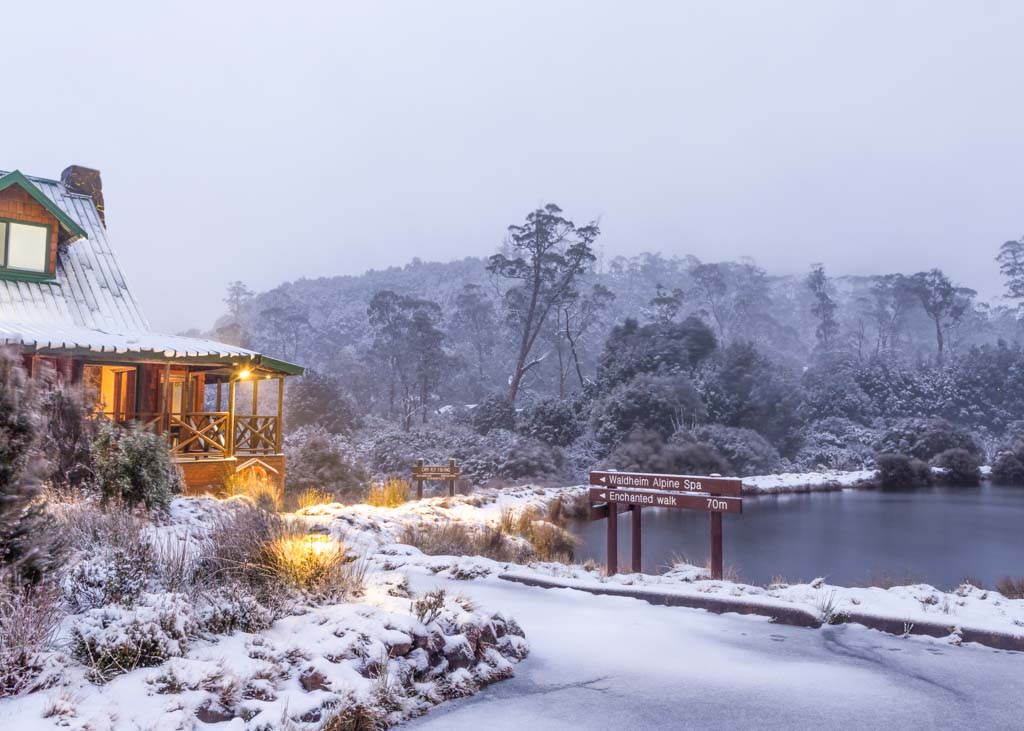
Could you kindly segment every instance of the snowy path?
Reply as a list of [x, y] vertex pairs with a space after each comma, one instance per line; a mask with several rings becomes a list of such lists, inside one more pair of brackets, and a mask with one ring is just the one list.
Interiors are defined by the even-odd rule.
[[412, 729], [517, 729], [780, 728], [899, 728], [1024, 728], [1024, 655], [976, 647], [955, 647], [927, 639], [902, 639], [850, 625], [811, 630], [769, 624], [765, 618], [710, 615], [698, 610], [654, 606], [632, 599], [596, 596], [566, 589], [543, 590], [495, 580], [463, 582], [411, 575], [417, 590], [439, 586], [467, 595], [493, 611], [500, 610], [514, 616], [525, 630], [532, 655], [516, 669], [516, 677], [491, 687], [470, 699], [448, 703], [409, 725]]

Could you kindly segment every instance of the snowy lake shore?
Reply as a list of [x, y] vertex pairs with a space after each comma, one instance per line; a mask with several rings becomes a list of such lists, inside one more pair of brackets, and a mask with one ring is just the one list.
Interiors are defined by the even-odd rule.
[[[394, 508], [332, 505], [312, 507], [299, 513], [317, 530], [333, 532], [351, 545], [361, 545], [372, 565], [381, 570], [427, 573], [443, 577], [469, 580], [509, 578], [590, 591], [613, 589], [619, 594], [670, 595], [686, 599], [715, 600], [736, 603], [736, 610], [773, 616], [784, 610], [806, 616], [808, 626], [830, 625], [862, 618], [865, 624], [890, 632], [936, 634], [936, 626], [948, 630], [942, 634], [956, 645], [966, 636], [984, 642], [987, 635], [998, 635], [989, 644], [1007, 647], [1024, 646], [1024, 599], [1008, 598], [993, 590], [965, 583], [948, 592], [927, 584], [881, 587], [835, 586], [821, 578], [805, 583], [788, 584], [783, 581], [761, 586], [726, 580], [711, 580], [704, 568], [681, 564], [662, 574], [621, 574], [608, 578], [598, 565], [572, 565], [555, 562], [533, 562], [525, 565], [504, 563], [481, 557], [428, 555], [399, 541], [409, 525], [458, 522], [471, 529], [498, 525], [503, 515], [531, 508], [544, 510], [553, 500], [573, 500], [584, 493], [583, 485], [563, 488], [529, 487], [484, 491], [452, 498], [429, 498]], [[851, 488], [869, 477], [870, 473], [828, 473], [826, 480], [809, 475], [777, 476], [757, 482], [766, 492], [783, 491], [799, 486], [843, 482]]]

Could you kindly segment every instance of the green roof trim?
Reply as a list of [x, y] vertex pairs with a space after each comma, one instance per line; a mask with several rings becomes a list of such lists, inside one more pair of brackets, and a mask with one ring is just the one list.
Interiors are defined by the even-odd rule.
[[0, 178], [0, 192], [14, 185], [19, 186], [56, 218], [65, 229], [74, 237], [88, 238], [86, 231], [44, 194], [23, 174], [16, 169]]
[[281, 360], [275, 359], [261, 354], [257, 359], [260, 365], [266, 368], [293, 375], [303, 375], [305, 370], [304, 367]]

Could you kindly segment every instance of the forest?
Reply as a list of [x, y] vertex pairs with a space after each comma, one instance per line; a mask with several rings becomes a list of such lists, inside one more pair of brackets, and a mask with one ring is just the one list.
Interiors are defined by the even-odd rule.
[[357, 493], [370, 477], [406, 472], [414, 458], [458, 458], [473, 480], [575, 479], [597, 464], [618, 468], [739, 474], [881, 467], [901, 480], [929, 479], [928, 461], [970, 482], [987, 463], [1007, 482], [1024, 478], [1024, 355], [1021, 342], [1021, 304], [1024, 300], [1024, 239], [992, 244], [1007, 289], [999, 304], [985, 303], [972, 289], [939, 269], [847, 277], [810, 262], [805, 275], [774, 275], [750, 259], [717, 262], [653, 253], [604, 260], [598, 223], [578, 224], [552, 203], [511, 225], [492, 253], [447, 263], [420, 261], [360, 275], [300, 279], [257, 294], [240, 281], [229, 284], [223, 314], [207, 335], [303, 364], [308, 374], [289, 383], [289, 478], [294, 487], [331, 485], [338, 494]]

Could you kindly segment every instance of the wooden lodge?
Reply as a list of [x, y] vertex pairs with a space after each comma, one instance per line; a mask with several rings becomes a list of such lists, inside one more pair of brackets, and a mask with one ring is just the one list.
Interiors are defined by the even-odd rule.
[[285, 464], [282, 448], [284, 378], [304, 372], [301, 367], [239, 347], [205, 339], [153, 333], [131, 292], [108, 239], [99, 171], [73, 166], [64, 171], [59, 181], [0, 172], [0, 344], [21, 348], [26, 368], [36, 377], [48, 369], [58, 379], [84, 384], [95, 399], [94, 415], [124, 425], [134, 424], [165, 437], [190, 491], [219, 491], [229, 476], [250, 471], [283, 484]]

